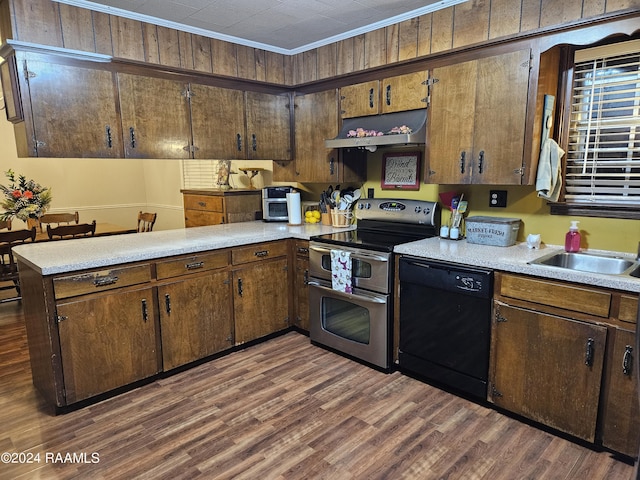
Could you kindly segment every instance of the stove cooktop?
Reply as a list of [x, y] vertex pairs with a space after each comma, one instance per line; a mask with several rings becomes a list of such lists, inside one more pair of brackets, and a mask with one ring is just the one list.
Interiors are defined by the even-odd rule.
[[310, 240], [333, 245], [355, 247], [384, 252], [391, 252], [395, 245], [432, 237], [436, 235], [439, 229], [440, 219], [440, 213], [437, 202], [431, 202], [412, 200], [378, 199], [363, 199], [358, 201], [355, 207], [355, 213], [357, 221], [357, 229], [343, 232], [314, 236]]

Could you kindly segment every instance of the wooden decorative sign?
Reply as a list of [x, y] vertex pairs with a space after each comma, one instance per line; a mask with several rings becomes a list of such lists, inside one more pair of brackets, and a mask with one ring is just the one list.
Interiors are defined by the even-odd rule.
[[419, 190], [419, 184], [420, 160], [421, 156], [420, 152], [406, 152], [402, 153], [387, 153], [383, 155], [381, 189], [394, 189]]

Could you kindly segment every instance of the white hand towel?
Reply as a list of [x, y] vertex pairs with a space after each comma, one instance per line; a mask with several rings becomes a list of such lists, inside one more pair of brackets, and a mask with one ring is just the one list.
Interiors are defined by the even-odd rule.
[[352, 264], [350, 256], [350, 252], [339, 250], [331, 250], [330, 253], [331, 259], [332, 281], [332, 289], [347, 293], [352, 293]]
[[558, 200], [561, 192], [562, 182], [561, 159], [565, 153], [553, 139], [548, 138], [543, 141], [540, 155], [537, 173], [536, 186], [538, 193], [538, 197], [554, 202]]

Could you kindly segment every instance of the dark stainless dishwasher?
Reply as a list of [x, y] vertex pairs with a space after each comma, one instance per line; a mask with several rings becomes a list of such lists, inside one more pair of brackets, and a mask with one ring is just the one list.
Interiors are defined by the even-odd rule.
[[402, 256], [399, 263], [400, 295], [399, 344], [399, 364], [401, 369], [422, 378], [486, 400], [490, 341], [491, 303], [493, 284], [493, 271], [485, 269]]

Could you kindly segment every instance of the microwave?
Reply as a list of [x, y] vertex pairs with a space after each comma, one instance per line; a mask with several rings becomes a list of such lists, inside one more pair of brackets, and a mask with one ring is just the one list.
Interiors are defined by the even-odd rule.
[[262, 200], [263, 220], [267, 222], [288, 222], [288, 215], [286, 195], [292, 191], [294, 187], [288, 186], [269, 186], [262, 189]]

